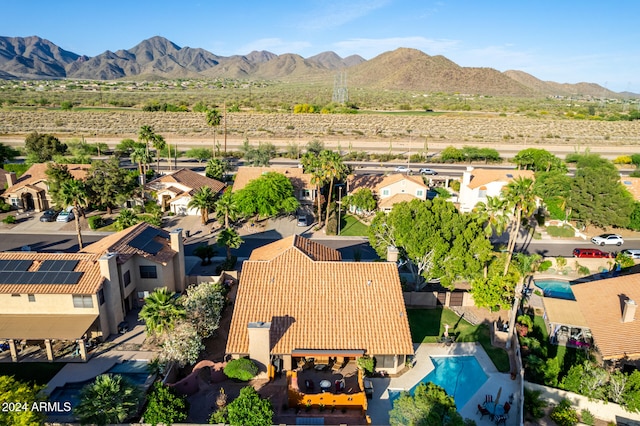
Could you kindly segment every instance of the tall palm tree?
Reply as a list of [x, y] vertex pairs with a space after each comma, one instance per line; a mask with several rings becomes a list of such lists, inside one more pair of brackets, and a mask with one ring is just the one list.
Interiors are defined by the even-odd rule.
[[239, 209], [232, 192], [228, 190], [223, 193], [223, 194], [215, 203], [215, 209], [218, 220], [224, 217], [224, 224], [225, 228], [229, 228], [230, 226], [229, 220], [236, 220], [240, 213]]
[[[154, 134], [151, 141], [153, 146], [156, 151], [157, 169], [157, 174], [159, 170], [160, 151], [167, 148], [167, 144], [163, 136], [158, 134]], [[170, 165], [170, 148], [167, 154], [167, 164]]]
[[177, 320], [185, 317], [185, 310], [176, 297], [176, 293], [168, 291], [166, 287], [156, 289], [145, 299], [145, 303], [139, 314], [139, 318], [145, 321], [146, 330], [148, 335], [159, 335], [168, 330], [173, 329]]
[[134, 384], [125, 379], [120, 375], [114, 375], [104, 374], [96, 377], [95, 381], [83, 387], [80, 393], [80, 401], [74, 409], [74, 415], [80, 420], [82, 424], [93, 424], [102, 425], [123, 423], [127, 419], [136, 414], [142, 395], [140, 389]]
[[322, 166], [321, 166], [324, 173], [324, 177], [325, 181], [329, 181], [329, 187], [325, 224], [328, 223], [330, 211], [330, 207], [332, 196], [332, 192], [335, 180], [344, 178], [348, 172], [348, 167], [343, 162], [342, 158], [339, 153], [328, 150], [320, 152], [320, 159]]
[[[214, 130], [214, 143], [212, 152], [215, 157], [216, 135], [216, 128], [220, 125], [222, 116], [220, 114], [217, 109], [213, 108], [207, 110], [206, 115], [206, 119], [207, 125], [212, 126]], [[224, 151], [226, 154], [227, 149], [225, 142]]]
[[84, 209], [88, 204], [88, 191], [86, 185], [82, 181], [71, 179], [62, 183], [58, 192], [58, 196], [64, 208], [71, 206], [74, 217], [79, 246], [79, 250], [83, 250], [83, 244], [80, 223], [80, 215], [84, 215]]
[[133, 149], [130, 155], [131, 161], [138, 164], [138, 170], [141, 177], [146, 173], [146, 166], [152, 159], [151, 154], [143, 147], [137, 147]]
[[324, 172], [322, 171], [320, 160], [318, 156], [312, 153], [305, 153], [301, 159], [301, 163], [303, 167], [304, 173], [307, 173], [311, 175], [310, 183], [316, 186], [317, 214], [318, 222], [318, 226], [322, 226], [321, 204], [320, 189], [326, 184]]
[[243, 241], [239, 234], [234, 229], [228, 228], [224, 228], [220, 233], [217, 240], [217, 244], [222, 247], [226, 247], [226, 256], [227, 260], [231, 259], [231, 248], [238, 249], [243, 242]]
[[198, 189], [192, 196], [192, 197], [188, 204], [188, 208], [196, 208], [200, 210], [201, 216], [201, 222], [204, 226], [208, 222], [209, 218], [209, 210], [215, 207], [216, 195], [211, 188], [207, 186], [203, 186]]
[[534, 180], [530, 178], [518, 177], [507, 184], [503, 192], [504, 200], [506, 204], [506, 210], [512, 218], [510, 228], [509, 242], [507, 248], [507, 258], [504, 269], [503, 276], [507, 275], [515, 247], [516, 241], [519, 234], [523, 217], [529, 218], [535, 210], [536, 206], [536, 196], [534, 192]]
[[512, 337], [514, 332], [517, 312], [520, 306], [524, 283], [538, 268], [542, 259], [542, 256], [538, 254], [527, 255], [522, 253], [516, 253], [514, 256], [517, 269], [520, 274], [520, 278], [516, 284], [513, 304], [509, 313], [509, 323], [507, 340], [506, 347], [508, 350], [511, 346]]
[[145, 147], [145, 151], [149, 154], [149, 144], [155, 137], [155, 133], [152, 127], [147, 125], [143, 125], [139, 130], [138, 134], [138, 138], [140, 142], [144, 143]]
[[480, 222], [484, 224], [484, 229], [486, 237], [491, 237], [495, 234], [500, 237], [505, 231], [507, 227], [509, 219], [505, 213], [505, 203], [503, 199], [499, 197], [494, 197], [488, 196], [486, 203], [480, 203], [475, 207], [474, 211]]

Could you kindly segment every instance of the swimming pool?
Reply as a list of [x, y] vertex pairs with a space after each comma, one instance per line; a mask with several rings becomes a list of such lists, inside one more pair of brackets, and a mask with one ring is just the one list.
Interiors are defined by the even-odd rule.
[[[435, 368], [408, 392], [413, 396], [417, 386], [421, 383], [431, 382], [445, 389], [448, 395], [453, 395], [458, 410], [462, 409], [471, 398], [477, 391], [489, 378], [482, 368], [475, 356], [448, 356], [446, 357], [430, 357], [433, 363]], [[400, 396], [400, 391], [389, 390], [389, 396], [391, 403]]]
[[[119, 374], [134, 384], [140, 386], [145, 385], [150, 374], [147, 367], [148, 361], [125, 361], [116, 364], [103, 374]], [[80, 401], [80, 391], [86, 385], [93, 382], [96, 378], [79, 382], [68, 382], [63, 386], [55, 388], [49, 396], [49, 401], [54, 402], [59, 402], [61, 407], [66, 402], [70, 403], [72, 408], [76, 407]], [[63, 412], [52, 411], [47, 414], [54, 415], [58, 414], [65, 415], [69, 415], [72, 413], [61, 411]]]
[[544, 296], [547, 297], [557, 298], [569, 300], [575, 300], [574, 294], [571, 289], [571, 283], [565, 280], [549, 279], [544, 280], [535, 280], [534, 282], [536, 286], [542, 289]]

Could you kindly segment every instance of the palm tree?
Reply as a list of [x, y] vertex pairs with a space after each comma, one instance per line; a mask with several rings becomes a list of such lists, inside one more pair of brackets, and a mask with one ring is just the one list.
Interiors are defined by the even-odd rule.
[[177, 320], [186, 316], [184, 307], [179, 303], [175, 292], [171, 292], [165, 287], [157, 289], [153, 292], [145, 299], [145, 303], [139, 314], [139, 318], [145, 321], [146, 329], [148, 335], [161, 335], [164, 331], [173, 329]]
[[236, 220], [240, 213], [239, 209], [232, 192], [228, 190], [223, 193], [223, 194], [215, 203], [215, 209], [217, 216], [218, 221], [219, 220], [224, 217], [224, 224], [225, 228], [229, 228], [230, 226], [229, 220]]
[[[221, 121], [221, 116], [217, 109], [213, 108], [214, 109], [208, 109], [206, 113], [206, 119], [207, 125], [212, 126], [214, 130], [214, 145], [212, 151], [215, 157], [216, 134], [216, 128], [220, 125]], [[227, 152], [226, 142], [225, 144], [224, 151]]]
[[[167, 143], [162, 135], [154, 134], [151, 141], [156, 152], [157, 168], [157, 172], [159, 171], [160, 151], [167, 148]], [[170, 166], [170, 148], [167, 154], [167, 162]]]
[[486, 203], [480, 203], [475, 207], [474, 211], [481, 223], [485, 225], [484, 230], [486, 236], [490, 238], [495, 234], [500, 237], [506, 230], [509, 219], [505, 213], [505, 203], [503, 199], [499, 197], [494, 197], [488, 196]]
[[211, 258], [215, 256], [217, 253], [214, 247], [206, 244], [202, 244], [194, 249], [193, 254], [198, 257], [201, 258], [203, 266], [211, 263]]
[[529, 218], [533, 213], [536, 207], [536, 197], [534, 191], [534, 180], [530, 178], [518, 177], [510, 182], [505, 188], [503, 195], [506, 205], [506, 209], [512, 218], [510, 227], [511, 231], [507, 248], [507, 256], [503, 276], [507, 275], [515, 247], [516, 241], [519, 234], [523, 217]]
[[143, 125], [139, 130], [138, 137], [139, 141], [145, 144], [145, 150], [148, 155], [149, 153], [149, 142], [153, 141], [155, 137], [155, 132], [154, 132], [152, 127], [147, 125]]
[[120, 231], [134, 225], [138, 223], [138, 219], [136, 215], [133, 210], [129, 209], [122, 209], [120, 213], [116, 219], [115, 224], [116, 229]]
[[66, 208], [72, 205], [72, 211], [74, 214], [77, 235], [79, 246], [79, 250], [83, 250], [83, 244], [80, 223], [80, 215], [84, 215], [84, 209], [88, 204], [88, 192], [85, 184], [82, 181], [71, 179], [62, 183], [59, 190], [58, 195], [63, 207]]
[[330, 182], [329, 187], [325, 224], [328, 223], [330, 211], [330, 207], [332, 195], [332, 191], [335, 179], [342, 179], [348, 174], [348, 168], [344, 165], [341, 155], [332, 151], [326, 150], [320, 153], [320, 160], [322, 165], [321, 167], [324, 173], [324, 180]]
[[311, 153], [305, 153], [301, 159], [301, 163], [303, 166], [304, 173], [307, 173], [311, 175], [310, 183], [316, 186], [317, 212], [318, 222], [318, 226], [322, 226], [321, 213], [321, 200], [320, 193], [321, 187], [325, 185], [326, 182], [324, 176], [319, 157]]
[[542, 256], [538, 254], [527, 255], [522, 253], [516, 253], [515, 256], [516, 265], [521, 277], [516, 284], [515, 290], [514, 299], [509, 315], [509, 325], [506, 346], [508, 350], [511, 346], [511, 342], [514, 331], [517, 312], [520, 306], [520, 300], [521, 300], [524, 283], [537, 269], [542, 259]]
[[79, 419], [82, 424], [92, 424], [103, 425], [124, 423], [129, 418], [136, 414], [142, 396], [139, 388], [124, 378], [120, 375], [115, 375], [103, 374], [96, 377], [95, 381], [83, 387], [80, 393], [80, 401], [74, 409], [74, 414]]
[[188, 208], [196, 208], [200, 210], [201, 216], [201, 222], [204, 226], [208, 222], [209, 218], [209, 210], [215, 207], [216, 195], [211, 188], [207, 186], [203, 186], [198, 189], [193, 195], [191, 199], [188, 204]]
[[146, 172], [146, 166], [152, 159], [151, 154], [143, 147], [137, 147], [133, 149], [130, 155], [131, 161], [138, 164], [138, 169], [140, 176], [144, 176]]
[[224, 228], [220, 233], [217, 240], [217, 244], [222, 247], [226, 247], [226, 256], [227, 260], [231, 259], [231, 248], [238, 249], [243, 242], [243, 241], [239, 234], [234, 229], [228, 228]]

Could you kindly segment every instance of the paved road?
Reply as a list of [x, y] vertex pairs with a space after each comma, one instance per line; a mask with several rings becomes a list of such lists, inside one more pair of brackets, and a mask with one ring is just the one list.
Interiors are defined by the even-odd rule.
[[[16, 234], [2, 233], [0, 236], [0, 251], [20, 251], [24, 247], [29, 247], [31, 251], [46, 252], [78, 252], [78, 243], [76, 234], [28, 234]], [[87, 245], [101, 239], [103, 235], [83, 235], [83, 244]]]

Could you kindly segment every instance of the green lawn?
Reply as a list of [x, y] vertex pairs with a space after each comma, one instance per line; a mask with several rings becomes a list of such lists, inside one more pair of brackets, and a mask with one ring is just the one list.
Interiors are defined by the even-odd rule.
[[341, 219], [341, 225], [340, 236], [367, 236], [369, 227], [358, 220], [357, 217], [350, 215], [344, 215]]
[[449, 309], [437, 308], [433, 309], [408, 309], [408, 318], [413, 342], [420, 343], [436, 343], [439, 337], [443, 335], [445, 329], [443, 325], [447, 324], [450, 326], [449, 331], [449, 335], [456, 335], [456, 342], [479, 342], [492, 360], [497, 369], [502, 372], [508, 372], [510, 368], [508, 355], [506, 351], [500, 348], [492, 347], [490, 340], [490, 331], [489, 326], [485, 324], [481, 324], [477, 326], [472, 325]]
[[13, 376], [17, 380], [25, 382], [34, 382], [41, 385], [45, 385], [64, 367], [65, 363], [33, 363], [0, 363], [0, 375], [4, 375]]

